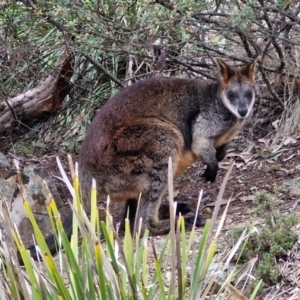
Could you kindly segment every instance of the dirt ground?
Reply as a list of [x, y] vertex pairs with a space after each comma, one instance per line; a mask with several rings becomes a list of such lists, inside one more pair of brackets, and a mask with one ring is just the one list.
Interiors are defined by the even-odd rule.
[[222, 182], [227, 171], [232, 164], [234, 165], [233, 169], [225, 190], [223, 201], [225, 205], [229, 199], [231, 201], [225, 224], [229, 226], [235, 224], [239, 224], [250, 221], [252, 217], [251, 214], [252, 201], [256, 192], [263, 189], [283, 201], [280, 210], [287, 212], [294, 208], [299, 196], [296, 190], [290, 187], [282, 188], [290, 181], [300, 176], [300, 141], [295, 140], [291, 140], [289, 144], [280, 148], [274, 153], [269, 150], [267, 150], [263, 140], [249, 143], [246, 143], [242, 138], [238, 138], [229, 149], [226, 159], [219, 164], [220, 168], [216, 182], [212, 183], [205, 183], [201, 177], [203, 170], [201, 163], [197, 163], [188, 169], [185, 175], [180, 178], [176, 183], [179, 193], [175, 200], [182, 201], [188, 201], [192, 203], [198, 199], [199, 192], [202, 188], [204, 193], [203, 200], [203, 213], [205, 217], [209, 217], [213, 208]]

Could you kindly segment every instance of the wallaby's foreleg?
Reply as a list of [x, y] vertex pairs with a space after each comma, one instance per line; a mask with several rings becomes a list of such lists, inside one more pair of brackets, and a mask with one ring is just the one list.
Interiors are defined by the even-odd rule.
[[214, 182], [215, 181], [218, 169], [218, 165], [217, 154], [216, 150], [213, 146], [213, 141], [209, 139], [203, 138], [202, 138], [198, 140], [200, 141], [194, 143], [193, 146], [193, 152], [201, 158], [201, 160], [207, 167], [203, 175], [206, 181]]
[[227, 153], [227, 144], [225, 144], [217, 148], [216, 149], [216, 158], [218, 162], [222, 161], [225, 157]]
[[220, 131], [218, 130], [218, 124], [214, 123], [214, 120], [210, 120], [204, 116], [199, 115], [196, 120], [193, 126], [192, 133], [193, 139], [192, 146], [192, 150], [194, 154], [198, 156], [201, 160], [207, 167], [203, 175], [206, 181], [214, 182], [218, 171], [218, 161], [222, 160], [226, 153], [226, 147], [221, 146], [217, 151], [214, 146], [216, 132]]
[[205, 153], [204, 157], [203, 162], [207, 167], [203, 175], [201, 175], [205, 178], [205, 182], [206, 181], [214, 182], [216, 178], [219, 167], [218, 166], [218, 162], [216, 158], [208, 155], [208, 153]]

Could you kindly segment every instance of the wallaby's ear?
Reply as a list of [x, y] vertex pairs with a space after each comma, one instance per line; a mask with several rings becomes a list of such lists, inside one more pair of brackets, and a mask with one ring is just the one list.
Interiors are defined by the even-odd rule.
[[255, 81], [254, 70], [255, 72], [255, 67], [257, 60], [256, 58], [253, 62], [247, 64], [241, 68], [240, 73], [248, 78], [249, 82], [253, 85]]
[[219, 72], [221, 76], [221, 83], [223, 87], [226, 87], [228, 84], [231, 77], [236, 73], [234, 69], [228, 65], [222, 60], [218, 58], [216, 60], [217, 67], [218, 65]]

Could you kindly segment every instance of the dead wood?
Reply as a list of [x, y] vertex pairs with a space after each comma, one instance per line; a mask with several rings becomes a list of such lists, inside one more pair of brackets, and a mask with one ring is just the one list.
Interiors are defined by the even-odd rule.
[[23, 93], [0, 103], [0, 133], [20, 123], [20, 121], [33, 120], [38, 119], [48, 113], [54, 113], [59, 109], [64, 98], [70, 91], [72, 87], [70, 80], [74, 72], [74, 62], [75, 58], [73, 53], [66, 50], [60, 56], [57, 60], [52, 71], [42, 84]]

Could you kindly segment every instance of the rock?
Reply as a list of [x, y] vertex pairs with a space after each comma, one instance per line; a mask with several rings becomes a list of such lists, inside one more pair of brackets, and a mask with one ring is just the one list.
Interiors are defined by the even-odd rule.
[[[55, 195], [55, 199], [58, 206], [62, 205], [61, 199], [52, 180], [48, 171], [42, 168], [31, 165], [32, 166], [27, 166], [20, 172], [25, 189], [26, 196], [32, 211], [42, 232], [46, 235], [51, 231], [51, 225], [46, 208], [46, 204], [47, 196], [44, 189], [44, 181], [46, 182], [52, 194]], [[15, 168], [1, 152], [0, 155], [0, 204], [2, 208], [4, 198], [6, 200], [12, 217], [12, 221], [16, 224], [23, 242], [27, 245], [32, 243], [33, 239], [32, 238], [33, 233], [32, 226], [23, 206], [23, 200], [18, 186], [17, 173]], [[4, 221], [0, 218], [0, 225], [6, 234], [4, 226]]]
[[300, 195], [300, 177], [297, 177], [292, 179], [288, 181], [287, 181], [282, 184], [282, 190], [286, 192], [288, 192], [289, 197], [299, 197]]
[[291, 188], [289, 191], [289, 196], [290, 198], [295, 197], [299, 197], [300, 195], [300, 188], [298, 187], [293, 187], [295, 188]]

